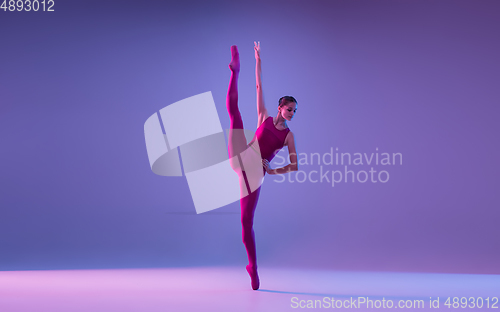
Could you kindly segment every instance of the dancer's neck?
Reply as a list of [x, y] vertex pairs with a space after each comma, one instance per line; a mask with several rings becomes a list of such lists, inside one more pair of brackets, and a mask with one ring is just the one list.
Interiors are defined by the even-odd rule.
[[286, 121], [283, 117], [279, 118], [279, 116], [275, 116], [277, 117], [273, 118], [273, 124], [276, 126], [281, 125], [283, 129], [289, 128], [288, 127], [286, 123]]

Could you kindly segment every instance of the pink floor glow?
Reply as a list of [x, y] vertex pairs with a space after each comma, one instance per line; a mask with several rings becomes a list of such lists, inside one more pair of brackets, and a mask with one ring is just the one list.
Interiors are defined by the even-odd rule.
[[[108, 312], [145, 311], [281, 311], [312, 310], [305, 305], [316, 301], [316, 309], [328, 310], [323, 300], [327, 297], [342, 301], [364, 297], [371, 300], [392, 300], [395, 305], [401, 300], [424, 300], [424, 308], [404, 308], [410, 310], [429, 311], [429, 297], [440, 300], [439, 310], [457, 310], [444, 305], [446, 297], [481, 297], [485, 300], [482, 308], [458, 308], [465, 311], [498, 311], [499, 303], [492, 309], [492, 297], [500, 297], [500, 275], [442, 274], [374, 272], [350, 272], [265, 268], [260, 268], [261, 288], [257, 291], [251, 290], [249, 278], [244, 267], [137, 269], [35, 271], [0, 271], [0, 312], [21, 312], [104, 311]], [[357, 304], [356, 311], [384, 309]], [[486, 298], [490, 299], [490, 310], [486, 306]], [[301, 303], [304, 309], [296, 306]]]

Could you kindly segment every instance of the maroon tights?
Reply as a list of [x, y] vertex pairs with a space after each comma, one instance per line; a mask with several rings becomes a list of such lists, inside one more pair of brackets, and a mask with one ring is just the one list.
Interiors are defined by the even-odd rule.
[[[229, 157], [235, 157], [247, 148], [246, 139], [243, 132], [243, 122], [238, 107], [238, 91], [237, 87], [239, 72], [239, 54], [236, 46], [231, 46], [231, 51], [232, 59], [230, 64], [231, 74], [226, 101], [227, 110], [230, 118], [229, 145], [228, 147]], [[240, 181], [241, 187], [246, 188], [250, 194], [240, 199], [241, 211], [242, 234], [243, 242], [247, 252], [249, 263], [246, 268], [252, 280], [252, 287], [254, 290], [259, 288], [259, 280], [257, 272], [257, 266], [255, 238], [253, 227], [254, 214], [257, 204], [261, 187], [259, 186], [255, 191], [251, 192], [247, 186], [246, 176], [244, 172], [240, 170], [239, 173], [243, 178], [240, 175]], [[234, 129], [241, 129], [240, 131]]]

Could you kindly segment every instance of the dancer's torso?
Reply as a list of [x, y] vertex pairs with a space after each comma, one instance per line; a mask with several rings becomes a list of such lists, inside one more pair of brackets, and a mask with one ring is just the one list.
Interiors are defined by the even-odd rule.
[[259, 146], [262, 159], [266, 159], [270, 162], [281, 149], [283, 148], [285, 139], [290, 129], [288, 128], [281, 130], [276, 129], [275, 125], [274, 125], [272, 116], [270, 116], [265, 120], [264, 120], [257, 130], [253, 139], [249, 144], [250, 146], [257, 138]]

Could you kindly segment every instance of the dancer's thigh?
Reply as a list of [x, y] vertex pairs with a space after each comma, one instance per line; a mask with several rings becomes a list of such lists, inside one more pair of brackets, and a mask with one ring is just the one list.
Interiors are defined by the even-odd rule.
[[261, 186], [254, 191], [252, 192], [247, 196], [242, 198], [241, 201], [241, 220], [244, 225], [251, 228], [253, 224], [254, 215], [260, 194]]
[[228, 139], [229, 143], [228, 147], [229, 157], [233, 157], [242, 153], [247, 147], [247, 143], [246, 138], [244, 133], [244, 129], [229, 129]]
[[240, 154], [241, 158], [242, 165], [246, 175], [247, 181], [249, 185], [251, 193], [253, 192], [263, 183], [264, 177], [264, 173], [261, 155], [260, 155], [257, 141], [254, 141], [253, 145], [248, 147], [245, 151]]

